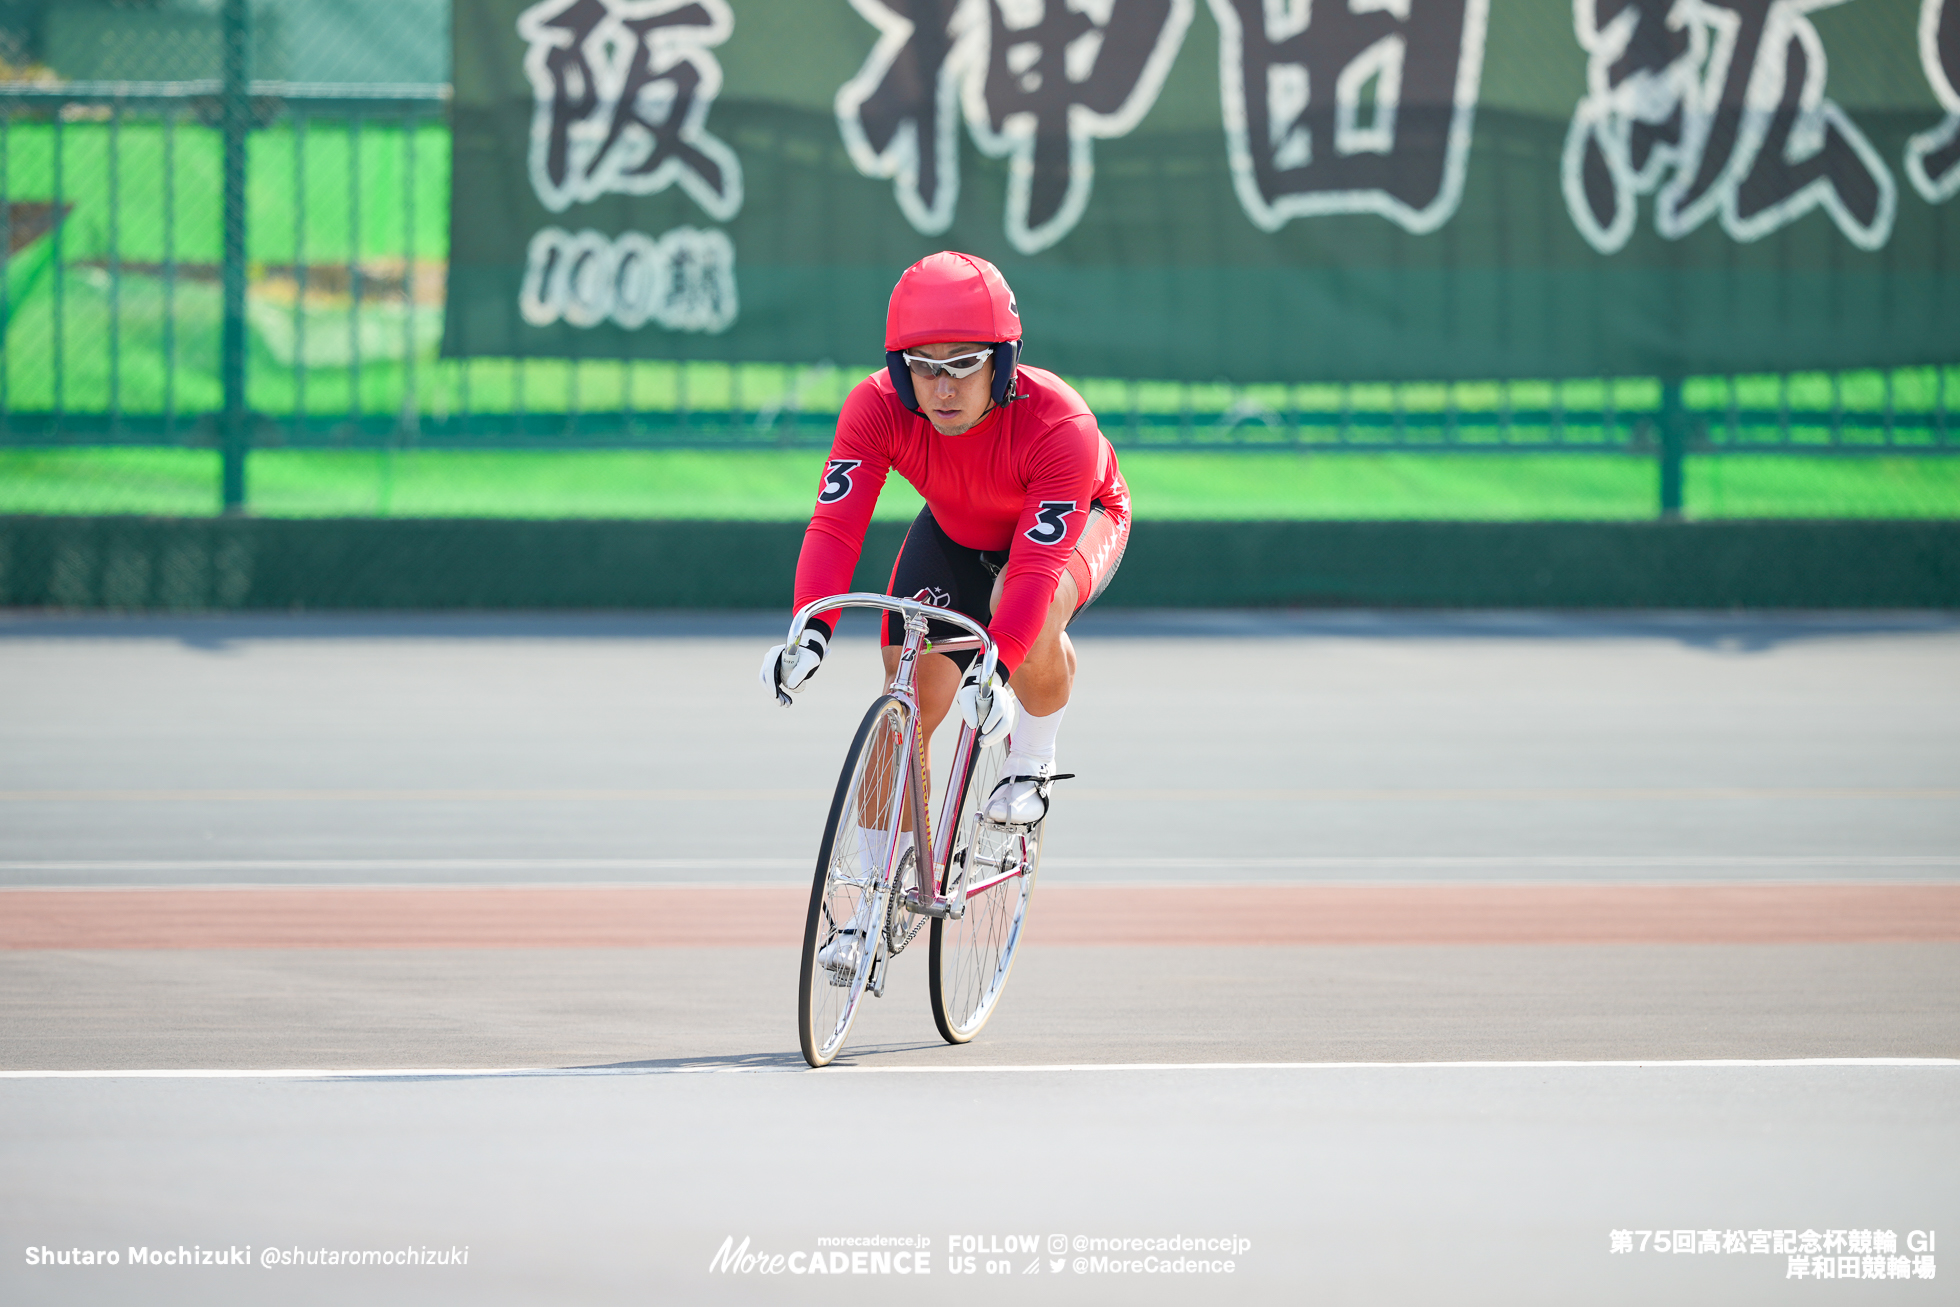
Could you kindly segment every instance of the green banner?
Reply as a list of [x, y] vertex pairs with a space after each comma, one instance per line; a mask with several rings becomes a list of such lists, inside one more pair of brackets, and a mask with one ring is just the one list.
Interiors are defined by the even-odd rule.
[[1960, 0], [541, 0], [454, 0], [455, 116], [447, 355], [854, 361], [877, 358], [890, 284], [918, 256], [951, 247], [993, 258], [1018, 291], [1032, 362], [1075, 375], [1251, 382], [1645, 375], [1953, 363], [1960, 347]]

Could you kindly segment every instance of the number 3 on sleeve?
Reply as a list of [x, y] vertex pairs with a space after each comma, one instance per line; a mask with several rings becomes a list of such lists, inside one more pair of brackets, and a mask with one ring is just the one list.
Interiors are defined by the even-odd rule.
[[827, 462], [823, 482], [823, 487], [818, 497], [819, 503], [830, 504], [838, 502], [852, 491], [852, 482], [848, 474], [860, 464], [862, 460], [844, 459], [834, 459]]
[[1068, 514], [1078, 511], [1076, 501], [1044, 501], [1040, 504], [1036, 524], [1024, 533], [1025, 537], [1038, 544], [1049, 545], [1058, 543], [1066, 537], [1068, 527], [1065, 520]]

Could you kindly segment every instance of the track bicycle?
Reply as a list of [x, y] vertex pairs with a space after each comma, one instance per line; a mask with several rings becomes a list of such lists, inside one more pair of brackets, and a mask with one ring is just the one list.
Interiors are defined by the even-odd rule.
[[[1001, 824], [984, 819], [982, 810], [1000, 777], [1006, 755], [1005, 731], [981, 747], [975, 729], [962, 721], [936, 827], [929, 821], [929, 779], [914, 678], [919, 653], [975, 651], [981, 662], [979, 686], [990, 685], [998, 652], [985, 627], [960, 613], [882, 594], [850, 593], [812, 602], [796, 613], [785, 646], [794, 649], [815, 613], [867, 607], [903, 616], [905, 634], [893, 683], [871, 706], [851, 741], [825, 825], [816, 865], [802, 948], [798, 1019], [801, 1050], [812, 1067], [824, 1067], [839, 1055], [864, 994], [882, 997], [894, 959], [929, 921], [929, 993], [935, 1025], [950, 1044], [974, 1039], [994, 1011], [1014, 961], [1039, 863], [1043, 823]], [[947, 641], [927, 640], [929, 618], [951, 624], [971, 634]], [[901, 834], [915, 832], [911, 847], [896, 859]], [[978, 719], [986, 722], [992, 696], [983, 694]]]

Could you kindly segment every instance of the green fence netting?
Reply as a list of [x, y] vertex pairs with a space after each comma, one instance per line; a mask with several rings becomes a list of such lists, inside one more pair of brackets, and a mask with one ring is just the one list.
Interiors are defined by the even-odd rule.
[[[733, 323], [523, 331], [524, 275], [544, 207], [511, 140], [525, 141], [540, 107], [520, 19], [551, 19], [565, 3], [457, 1], [455, 45], [469, 58], [500, 50], [503, 64], [464, 70], [478, 92], [454, 94], [449, 0], [155, 0], [0, 4], [0, 443], [223, 446], [241, 495], [245, 452], [269, 446], [799, 448], [824, 443], [843, 394], [876, 363], [876, 322], [866, 331], [782, 332], [774, 349], [744, 343]], [[1080, 351], [1069, 342], [1097, 337], [1070, 307], [1070, 277], [1140, 259], [1141, 276], [1222, 266], [1134, 229], [1135, 194], [1200, 205], [1202, 221], [1338, 272], [1501, 228], [1483, 170], [1514, 173], [1539, 156], [1505, 144], [1513, 99], [1549, 96], [1496, 75], [1542, 49], [1577, 70], [1558, 140], [1572, 140], [1572, 116], [1591, 93], [1575, 13], [1561, 5], [1498, 6], [1489, 15], [1485, 109], [1470, 145], [1462, 223], [1418, 233], [1378, 212], [1287, 217], [1276, 236], [1251, 221], [1220, 116], [1221, 23], [1246, 5], [1166, 3], [1191, 12], [1160, 94], [1131, 137], [1098, 135], [1094, 185], [1068, 232], [1031, 207], [1015, 227], [1012, 153], [979, 149], [973, 108], [949, 106], [966, 181], [943, 228], [904, 174], [865, 167], [838, 94], [877, 54], [883, 0], [581, 0], [608, 23], [726, 9], [731, 33], [711, 50], [722, 90], [697, 126], [721, 132], [747, 172], [746, 199], [724, 221], [683, 184], [571, 200], [549, 222], [569, 231], [731, 232], [736, 276], [786, 265], [812, 204], [866, 214], [848, 252], [856, 297], [887, 284], [910, 256], [955, 242], [998, 257], [1017, 279], [1033, 328], [1030, 359], [1057, 367], [1083, 390], [1118, 445], [1161, 448], [1628, 452], [1677, 459], [1692, 451], [1951, 452], [1958, 369], [1941, 366], [1943, 336], [1923, 330], [1921, 356], [1897, 351], [1898, 367], [1819, 367], [1819, 356], [1793, 349], [1684, 373], [1649, 366], [1570, 370], [1551, 355], [1514, 352], [1518, 367], [1450, 378], [1451, 368], [1229, 370], [1164, 354]], [[1947, 229], [1939, 65], [1952, 24], [1927, 0], [1929, 55], [1910, 39], [1917, 11], [1903, 0], [1855, 0], [1819, 17], [1834, 99], [1810, 107], [1888, 144], [1881, 158], [1895, 206], [1887, 239], [1872, 249], [1823, 194], [1787, 230], [1806, 267], [1903, 284], [1927, 272], [1919, 240]], [[1656, 230], [1658, 191], [1629, 183], [1634, 222], [1622, 249], [1720, 256], [1745, 273], [1780, 246], [1778, 234], [1737, 240], [1719, 214], [1681, 242]], [[1070, 14], [1082, 41], [1137, 10], [1132, 3], [967, 1], [940, 6], [989, 18], [998, 40]], [[1608, 262], [1555, 187], [1535, 199], [1563, 217], [1567, 245]], [[1379, 68], [1361, 85], [1356, 131], [1377, 130], [1386, 93]], [[472, 344], [456, 294], [502, 297]], [[635, 102], [643, 118], [685, 111], [657, 86]], [[768, 314], [766, 281], [739, 282], [744, 313]], [[1262, 21], [1296, 22], [1306, 6], [1274, 2]], [[788, 185], [803, 167], [824, 175], [822, 192]], [[1268, 71], [1274, 95], [1300, 93], [1290, 75]], [[457, 160], [480, 170], [473, 190], [451, 176]], [[1838, 332], [1862, 341], [1848, 298]]]

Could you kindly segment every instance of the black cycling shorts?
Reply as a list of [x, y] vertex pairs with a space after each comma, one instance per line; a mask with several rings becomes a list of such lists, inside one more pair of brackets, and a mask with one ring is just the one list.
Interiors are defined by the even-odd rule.
[[[896, 560], [887, 593], [960, 612], [984, 626], [990, 624], [992, 591], [998, 574], [1008, 561], [1008, 551], [979, 551], [953, 541], [938, 524], [929, 507], [923, 508], [909, 529]], [[1100, 596], [1120, 561], [1128, 524], [1108, 517], [1099, 502], [1091, 506], [1090, 523], [1084, 528], [1067, 570], [1076, 576], [1079, 598], [1077, 616]], [[928, 638], [936, 642], [967, 636], [966, 631], [950, 623], [933, 620], [928, 622]], [[885, 614], [884, 643], [893, 647], [904, 642], [903, 618], [896, 613]], [[964, 670], [976, 655], [970, 650], [946, 654]], [[1092, 543], [1093, 567], [1081, 547], [1084, 542]]]

